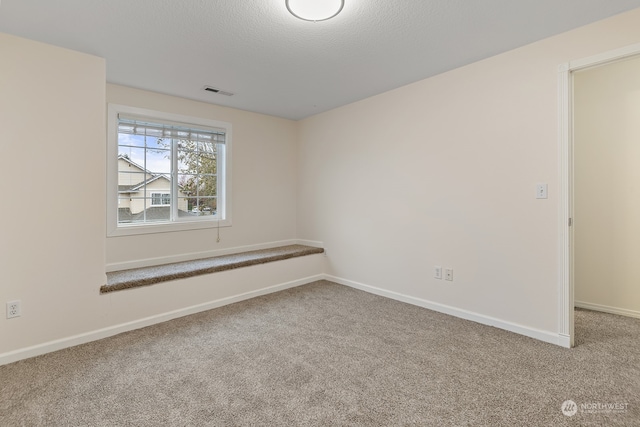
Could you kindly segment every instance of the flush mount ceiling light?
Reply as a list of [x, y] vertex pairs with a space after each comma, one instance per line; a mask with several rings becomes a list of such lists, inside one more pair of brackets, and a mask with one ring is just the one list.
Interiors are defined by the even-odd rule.
[[286, 0], [286, 6], [290, 13], [299, 19], [316, 22], [331, 19], [340, 13], [344, 6], [344, 0]]

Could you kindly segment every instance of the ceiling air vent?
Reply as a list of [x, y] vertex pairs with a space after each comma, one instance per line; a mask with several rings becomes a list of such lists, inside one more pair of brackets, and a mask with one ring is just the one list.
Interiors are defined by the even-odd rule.
[[204, 89], [206, 91], [212, 92], [218, 94], [228, 96], [233, 96], [234, 94], [230, 92], [217, 88], [209, 86], [205, 86]]

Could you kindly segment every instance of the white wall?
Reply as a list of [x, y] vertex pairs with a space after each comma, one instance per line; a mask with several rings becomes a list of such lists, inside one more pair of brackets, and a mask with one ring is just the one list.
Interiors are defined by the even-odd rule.
[[[640, 41], [640, 9], [296, 123], [285, 120], [113, 85], [105, 85], [105, 64], [103, 59], [0, 34], [0, 139], [4, 147], [0, 162], [0, 192], [18, 199], [29, 198], [20, 209], [0, 209], [3, 227], [0, 250], [0, 302], [22, 299], [23, 317], [0, 321], [0, 363], [177, 316], [264, 292], [264, 288], [300, 284], [300, 278], [315, 277], [321, 271], [323, 258], [318, 255], [103, 295], [98, 293], [107, 266], [138, 259], [172, 256], [186, 251], [199, 252], [299, 238], [326, 242], [329, 252], [326, 270], [332, 276], [409, 296], [415, 300], [431, 301], [552, 334], [557, 331], [558, 166], [557, 161], [557, 65]], [[231, 122], [233, 126], [233, 227], [222, 231], [222, 241], [217, 245], [212, 231], [105, 239], [105, 101]], [[432, 279], [432, 265], [454, 268], [454, 283]], [[534, 198], [535, 182], [549, 182], [550, 199], [541, 201]], [[88, 194], [83, 213], [68, 210], [78, 193]], [[53, 190], [30, 196], [45, 183]], [[69, 171], [58, 166], [73, 164]]]
[[[344, 280], [455, 309], [481, 318], [499, 320], [502, 325], [521, 325], [536, 335], [541, 330], [551, 342], [558, 331], [558, 188], [558, 65], [640, 41], [640, 9], [618, 16], [337, 109], [303, 120], [300, 126], [298, 213], [298, 237], [323, 241], [328, 251], [327, 273]], [[454, 282], [433, 279], [433, 265], [454, 268]], [[549, 184], [549, 199], [535, 200], [535, 185], [539, 182]]]
[[[13, 201], [0, 210], [2, 230], [0, 262], [2, 315], [0, 319], [0, 353], [62, 336], [70, 332], [99, 326], [105, 311], [97, 309], [95, 300], [100, 286], [105, 283], [105, 246], [104, 242], [105, 204], [104, 124], [105, 116], [105, 63], [103, 59], [6, 35], [0, 33], [0, 55], [2, 62], [0, 69], [0, 138], [3, 152], [0, 158], [0, 194]], [[4, 314], [4, 302], [13, 299], [22, 300], [22, 317], [6, 320]], [[84, 195], [80, 204], [77, 198], [78, 193]]]
[[[301, 284], [318, 277], [322, 270], [322, 254], [100, 295], [99, 287], [104, 284], [107, 264], [133, 260], [291, 240], [296, 238], [296, 122], [112, 85], [105, 86], [105, 63], [103, 59], [7, 35], [0, 33], [0, 113], [3, 153], [0, 157], [0, 193], [14, 201], [0, 211], [3, 229], [0, 241], [1, 301], [22, 300], [22, 317], [11, 319], [0, 318], [0, 364], [139, 327], [279, 289]], [[233, 226], [222, 230], [220, 244], [216, 244], [214, 231], [204, 231], [106, 239], [106, 140], [106, 100], [116, 103], [231, 122], [233, 127]], [[80, 206], [77, 202], [77, 194], [85, 195]]]
[[640, 217], [640, 57], [574, 73], [574, 95], [575, 219], [575, 297], [577, 305], [640, 317]]

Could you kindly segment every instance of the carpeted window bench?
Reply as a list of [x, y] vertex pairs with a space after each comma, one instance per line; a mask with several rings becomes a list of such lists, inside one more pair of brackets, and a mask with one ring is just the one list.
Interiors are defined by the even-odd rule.
[[223, 271], [314, 254], [323, 253], [325, 249], [302, 245], [289, 245], [279, 247], [245, 252], [189, 261], [111, 272], [107, 272], [107, 284], [100, 287], [100, 293], [104, 293], [150, 285], [162, 282]]

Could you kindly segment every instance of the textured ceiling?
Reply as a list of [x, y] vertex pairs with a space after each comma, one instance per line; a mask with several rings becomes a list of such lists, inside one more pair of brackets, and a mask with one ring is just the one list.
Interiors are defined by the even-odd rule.
[[[640, 6], [639, 0], [347, 0], [343, 12], [332, 20], [316, 23], [299, 20], [288, 13], [283, 0], [3, 0], [0, 4], [0, 31], [104, 57], [107, 61], [107, 78], [109, 82], [292, 119], [299, 119], [374, 95], [529, 43]], [[230, 97], [203, 91], [205, 84], [235, 93]]]

